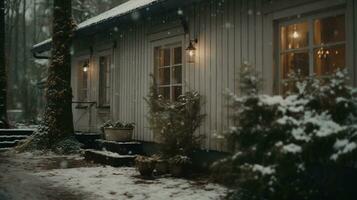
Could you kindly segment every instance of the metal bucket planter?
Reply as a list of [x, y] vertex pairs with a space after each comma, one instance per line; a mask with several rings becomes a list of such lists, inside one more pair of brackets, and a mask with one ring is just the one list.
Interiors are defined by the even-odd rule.
[[105, 139], [110, 141], [114, 141], [123, 142], [130, 141], [132, 140], [133, 130], [133, 129], [115, 128], [104, 128], [104, 131]]
[[184, 177], [188, 175], [189, 175], [191, 166], [192, 164], [191, 158], [187, 157], [188, 156], [177, 155], [175, 156], [169, 160], [170, 164], [170, 171], [173, 177]]
[[155, 168], [155, 163], [156, 163], [154, 159], [150, 158], [151, 157], [138, 156], [135, 161], [136, 167], [142, 177], [146, 177], [147, 178], [152, 177], [153, 172]]
[[189, 171], [189, 165], [187, 164], [175, 163], [177, 164], [171, 164], [171, 171], [170, 169], [172, 176], [180, 178], [181, 177], [186, 177], [188, 175]]
[[156, 173], [157, 175], [161, 175], [168, 174], [170, 170], [170, 166], [168, 161], [164, 160], [157, 160], [156, 163], [155, 167]]

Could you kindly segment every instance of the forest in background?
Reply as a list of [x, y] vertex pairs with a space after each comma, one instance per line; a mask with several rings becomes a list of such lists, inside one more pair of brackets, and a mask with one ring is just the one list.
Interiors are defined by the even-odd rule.
[[[47, 75], [48, 60], [35, 59], [31, 53], [31, 49], [33, 45], [51, 37], [52, 25], [52, 14], [53, 0], [5, 0], [5, 36], [6, 62], [8, 78], [8, 109], [10, 121], [14, 121], [26, 123], [36, 123], [41, 115], [45, 106], [44, 89], [44, 85]], [[74, 20], [77, 24], [87, 19], [97, 15], [107, 10], [124, 2], [126, 0], [72, 0], [72, 11]]]

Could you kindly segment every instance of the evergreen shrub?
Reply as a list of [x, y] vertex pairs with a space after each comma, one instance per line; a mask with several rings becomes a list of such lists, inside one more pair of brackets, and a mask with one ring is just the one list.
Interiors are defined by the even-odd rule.
[[201, 113], [202, 98], [197, 91], [189, 91], [178, 97], [177, 101], [170, 101], [159, 94], [155, 79], [154, 78], [148, 97], [145, 99], [149, 106], [149, 115], [148, 117], [151, 129], [156, 133], [159, 134], [162, 145], [162, 153], [164, 157], [169, 158], [179, 155], [186, 156], [191, 156], [194, 150], [200, 147], [202, 136], [196, 135], [195, 132], [200, 126], [205, 118], [205, 115]]
[[356, 90], [348, 85], [347, 72], [339, 70], [328, 78], [306, 77], [301, 77], [295, 74], [291, 75], [289, 84], [294, 83], [294, 87], [285, 96], [272, 96], [259, 94], [260, 80], [255, 71], [250, 65], [243, 65], [241, 76], [241, 96], [232, 93], [228, 95], [231, 101], [232, 115], [232, 125], [227, 132], [227, 138], [233, 155], [214, 164], [212, 169], [228, 178], [237, 189], [226, 198], [234, 200], [271, 199], [277, 200], [326, 199], [356, 199], [353, 187], [357, 182], [356, 172], [357, 144], [357, 107]]

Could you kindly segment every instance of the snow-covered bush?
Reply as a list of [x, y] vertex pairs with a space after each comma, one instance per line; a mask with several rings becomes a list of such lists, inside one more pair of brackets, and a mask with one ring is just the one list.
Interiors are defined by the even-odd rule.
[[[260, 88], [255, 85], [241, 97], [234, 94], [229, 94], [232, 101], [232, 120], [233, 124], [230, 128], [227, 135], [233, 154], [232, 156], [215, 164], [214, 169], [229, 169], [229, 174], [239, 189], [228, 198], [233, 199], [268, 199], [281, 200], [316, 199], [328, 199], [333, 194], [345, 195], [342, 186], [332, 180], [338, 177], [338, 172], [327, 181], [325, 176], [318, 174], [327, 169], [335, 169], [348, 167], [355, 168], [357, 149], [357, 107], [356, 90], [349, 86], [345, 71], [337, 71], [334, 75], [324, 79], [313, 77], [295, 79], [296, 86], [293, 91], [284, 97], [263, 95], [259, 94], [255, 88]], [[258, 84], [259, 80], [254, 73], [242, 73], [241, 85]], [[322, 183], [325, 181], [329, 182], [329, 184]], [[243, 66], [244, 69], [250, 66]]]
[[[203, 122], [205, 115], [201, 114], [201, 108], [202, 98], [196, 91], [189, 91], [179, 97], [177, 101], [171, 101], [163, 98], [163, 96], [158, 94], [158, 90], [156, 84], [152, 84], [150, 92], [146, 100], [150, 109], [148, 118], [152, 130], [160, 135], [162, 146], [162, 152], [163, 156], [169, 158], [177, 155], [190, 156], [194, 150], [200, 147], [202, 137], [194, 134], [195, 132]], [[154, 79], [153, 83], [156, 83]]]

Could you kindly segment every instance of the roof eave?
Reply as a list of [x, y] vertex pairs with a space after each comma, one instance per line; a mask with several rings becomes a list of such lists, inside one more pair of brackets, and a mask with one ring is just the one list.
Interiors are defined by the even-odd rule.
[[[110, 28], [116, 25], [120, 24], [124, 24], [132, 21], [130, 14], [133, 12], [140, 12], [141, 18], [146, 18], [153, 13], [158, 14], [179, 7], [183, 7], [196, 2], [203, 1], [201, 0], [187, 0], [183, 1], [171, 0], [167, 0], [165, 1], [160, 1], [155, 4], [142, 7], [138, 9], [129, 12], [122, 15], [117, 16], [101, 22], [94, 24], [75, 30], [75, 38], [79, 37], [92, 35], [96, 33]], [[50, 50], [52, 46], [52, 40], [48, 40], [34, 46], [31, 50], [32, 53], [42, 53]], [[150, 14], [146, 11], [146, 7], [150, 7]]]

